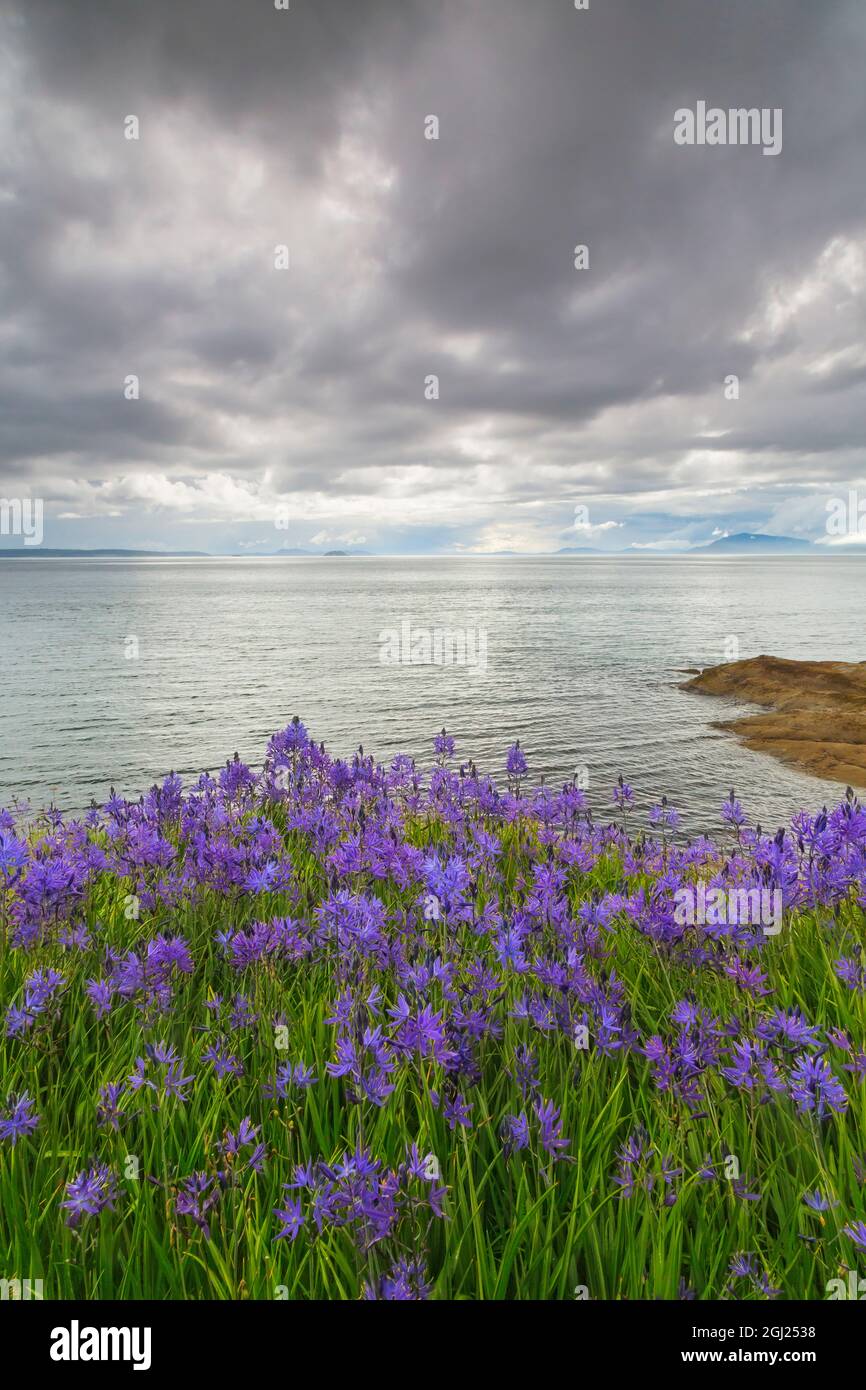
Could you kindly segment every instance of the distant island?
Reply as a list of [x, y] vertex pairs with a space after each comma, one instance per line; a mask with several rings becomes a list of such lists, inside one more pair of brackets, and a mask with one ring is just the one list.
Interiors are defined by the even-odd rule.
[[313, 557], [317, 558], [338, 557], [369, 557], [371, 552], [360, 549], [317, 551], [301, 548], [284, 548], [259, 558], [298, 557]]

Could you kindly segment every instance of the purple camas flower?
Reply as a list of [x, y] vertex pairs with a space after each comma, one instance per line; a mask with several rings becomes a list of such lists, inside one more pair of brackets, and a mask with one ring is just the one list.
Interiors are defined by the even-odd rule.
[[728, 798], [723, 804], [721, 810], [722, 820], [736, 831], [739, 832], [746, 822], [746, 817], [742, 807], [736, 797], [732, 788]]
[[681, 818], [679, 812], [667, 804], [667, 799], [663, 797], [661, 802], [650, 809], [649, 820], [652, 825], [658, 826], [664, 830], [674, 830], [679, 827]]
[[178, 1217], [190, 1219], [202, 1233], [207, 1241], [211, 1236], [208, 1214], [219, 1200], [222, 1194], [221, 1189], [213, 1177], [204, 1172], [198, 1172], [183, 1180], [175, 1197], [175, 1212]]
[[187, 1089], [196, 1078], [192, 1075], [184, 1077], [180, 1074], [181, 1069], [178, 1063], [172, 1063], [168, 1068], [163, 1079], [163, 1091], [165, 1096], [175, 1098], [184, 1103], [189, 1099]]
[[831, 1201], [821, 1193], [820, 1189], [816, 1189], [812, 1192], [807, 1192], [803, 1197], [804, 1204], [817, 1213], [822, 1213], [830, 1210], [840, 1204], [835, 1201]]
[[225, 1157], [230, 1161], [237, 1157], [245, 1147], [251, 1147], [256, 1146], [259, 1127], [252, 1124], [251, 1118], [248, 1116], [243, 1118], [237, 1132], [235, 1133], [227, 1129], [221, 1145], [221, 1150]]
[[88, 949], [93, 941], [88, 927], [82, 923], [72, 926], [62, 927], [58, 934], [58, 943], [68, 951], [84, 951]]
[[741, 1177], [732, 1180], [731, 1185], [731, 1190], [733, 1194], [738, 1200], [755, 1202], [760, 1200], [760, 1192], [749, 1192], [749, 1179], [745, 1177]]
[[465, 906], [466, 895], [470, 886], [470, 877], [468, 869], [463, 859], [456, 855], [452, 855], [443, 863], [437, 855], [431, 855], [424, 862], [424, 870], [426, 885], [429, 891], [436, 899], [445, 913], [459, 916], [461, 911]]
[[[124, 1000], [132, 1002], [145, 1016], [167, 1013], [172, 1003], [177, 977], [192, 973], [193, 964], [186, 941], [180, 937], [170, 938], [160, 935], [146, 943], [136, 951], [131, 951], [124, 957], [115, 959], [109, 981], [99, 983]], [[93, 992], [87, 990], [98, 1009], [100, 999], [106, 1000], [105, 990], [101, 988]]]
[[285, 1099], [292, 1090], [302, 1091], [316, 1084], [317, 1079], [312, 1070], [301, 1063], [295, 1064], [287, 1063], [278, 1069], [275, 1078], [264, 1087], [265, 1094], [276, 1098]]
[[866, 1053], [862, 1052], [852, 1053], [852, 1061], [848, 1063], [843, 1064], [843, 1069], [852, 1073], [861, 1083], [866, 1077]]
[[665, 1187], [673, 1185], [675, 1178], [682, 1175], [683, 1171], [681, 1167], [676, 1166], [675, 1161], [672, 1157], [666, 1156], [661, 1159], [661, 1174]]
[[529, 1147], [530, 1138], [529, 1131], [529, 1122], [525, 1112], [521, 1111], [518, 1116], [510, 1115], [506, 1116], [501, 1127], [504, 1149], [506, 1156]]
[[851, 990], [862, 995], [866, 989], [866, 969], [862, 958], [842, 957], [834, 962], [834, 970], [839, 979]]
[[434, 742], [434, 751], [437, 756], [442, 759], [446, 759], [452, 757], [455, 752], [455, 741], [453, 737], [447, 734], [444, 727], [440, 734], [435, 737]]
[[369, 1282], [364, 1285], [363, 1299], [368, 1300], [397, 1301], [419, 1301], [428, 1299], [432, 1286], [428, 1283], [423, 1260], [409, 1260], [404, 1258], [399, 1260], [391, 1267], [390, 1271], [379, 1279], [378, 1284]]
[[[155, 1094], [157, 1106], [162, 1099], [173, 1098], [185, 1104], [189, 1099], [188, 1088], [195, 1080], [194, 1075], [182, 1076], [182, 1067], [173, 1047], [149, 1046], [145, 1049], [148, 1054], [147, 1058], [137, 1058], [135, 1069], [127, 1078], [128, 1084], [132, 1091], [149, 1090]], [[154, 1080], [154, 1073], [148, 1073], [152, 1063], [154, 1068], [164, 1067], [163, 1074]]]
[[528, 768], [527, 762], [518, 739], [507, 751], [506, 766], [509, 776], [515, 778], [521, 778], [526, 775]]
[[435, 1012], [429, 1005], [425, 1005], [413, 1014], [405, 998], [401, 993], [396, 1008], [389, 1010], [389, 1014], [398, 1024], [395, 1036], [396, 1045], [407, 1052], [416, 1052], [421, 1058], [429, 1056], [434, 1060], [445, 1063], [450, 1055], [447, 1045], [442, 1011]]
[[843, 1233], [848, 1236], [857, 1248], [862, 1250], [866, 1250], [866, 1224], [862, 1221], [857, 1221], [848, 1224], [843, 1229]]
[[744, 1252], [736, 1255], [730, 1260], [729, 1271], [734, 1278], [750, 1278], [757, 1274], [758, 1267], [753, 1252]]
[[442, 1108], [444, 1116], [450, 1128], [453, 1132], [458, 1125], [467, 1129], [472, 1129], [472, 1124], [470, 1113], [472, 1106], [471, 1102], [467, 1104], [462, 1094], [458, 1093], [450, 1100], [445, 1100]]
[[114, 989], [110, 981], [94, 979], [89, 979], [86, 983], [85, 990], [95, 1010], [97, 1019], [105, 1018], [111, 1011]]
[[240, 796], [255, 784], [255, 776], [247, 766], [241, 762], [236, 752], [233, 760], [229, 760], [220, 774], [219, 780], [220, 788], [228, 799], [233, 799]]
[[756, 1027], [756, 1034], [768, 1042], [793, 1050], [803, 1047], [816, 1045], [819, 1040], [819, 1029], [809, 1024], [802, 1014], [795, 1010], [789, 1013], [777, 1009], [769, 1018], [759, 1021]]
[[757, 1291], [767, 1298], [775, 1298], [781, 1293], [781, 1289], [772, 1285], [767, 1274], [761, 1271], [756, 1282], [756, 1287]]
[[742, 990], [756, 998], [764, 997], [773, 992], [767, 985], [767, 975], [756, 965], [749, 965], [738, 956], [734, 956], [723, 968], [726, 975], [733, 980]]
[[804, 1054], [798, 1060], [790, 1075], [790, 1093], [801, 1112], [814, 1112], [819, 1120], [824, 1118], [827, 1112], [842, 1113], [847, 1109], [848, 1100], [843, 1087], [823, 1057]]
[[21, 1006], [10, 1006], [7, 1012], [7, 1036], [17, 1037], [27, 1033], [47, 1010], [57, 992], [65, 982], [63, 975], [52, 969], [34, 971], [25, 982]]
[[96, 1118], [99, 1128], [109, 1127], [115, 1131], [119, 1130], [121, 1120], [124, 1116], [119, 1103], [124, 1088], [122, 1083], [109, 1083], [100, 1089]]
[[[219, 1148], [229, 1168], [236, 1173], [243, 1164], [257, 1173], [262, 1171], [265, 1154], [265, 1145], [258, 1140], [259, 1126], [254, 1126], [249, 1116], [242, 1120], [236, 1133], [227, 1129]], [[243, 1152], [247, 1149], [252, 1150], [248, 1155]]]
[[220, 1042], [212, 1045], [203, 1053], [202, 1060], [212, 1063], [216, 1077], [222, 1079], [230, 1075], [243, 1076], [243, 1067], [239, 1059], [226, 1048], [225, 1044]]
[[533, 1109], [539, 1126], [539, 1141], [543, 1149], [554, 1159], [561, 1157], [561, 1151], [569, 1146], [570, 1141], [564, 1138], [561, 1133], [560, 1110], [550, 1101], [545, 1101], [540, 1098], [535, 1101]]
[[275, 1237], [277, 1240], [287, 1238], [293, 1243], [304, 1224], [300, 1199], [293, 1199], [289, 1198], [283, 1209], [275, 1209], [273, 1214], [277, 1216], [282, 1224], [282, 1228]]
[[11, 829], [0, 830], [0, 873], [5, 881], [7, 887], [16, 883], [29, 860], [29, 853], [26, 843], [20, 840], [12, 833]]
[[748, 1280], [751, 1287], [751, 1292], [756, 1293], [766, 1298], [776, 1298], [781, 1291], [779, 1288], [773, 1287], [765, 1271], [761, 1270], [754, 1252], [744, 1252], [735, 1255], [730, 1262], [729, 1269], [732, 1279], [728, 1287], [729, 1292], [736, 1295], [736, 1286], [734, 1281], [744, 1279]]
[[521, 1091], [522, 1099], [526, 1100], [528, 1094], [532, 1094], [538, 1087], [538, 1061], [536, 1056], [530, 1048], [524, 1045], [516, 1047], [514, 1067], [514, 1078]]
[[634, 805], [634, 795], [632, 787], [624, 781], [621, 773], [613, 792], [613, 803], [623, 812], [628, 810]]
[[746, 1038], [735, 1042], [731, 1052], [732, 1065], [721, 1069], [721, 1074], [740, 1090], [754, 1091], [761, 1094], [781, 1093], [785, 1088], [785, 1082], [778, 1068], [766, 1052], [766, 1046], [763, 1041], [753, 1042]]
[[118, 1194], [115, 1176], [107, 1165], [97, 1165], [81, 1172], [70, 1182], [66, 1185], [66, 1199], [59, 1204], [70, 1213], [66, 1219], [66, 1225], [75, 1228], [84, 1216], [96, 1216], [106, 1209], [113, 1211]]
[[20, 1139], [31, 1135], [39, 1123], [39, 1116], [33, 1113], [33, 1102], [28, 1093], [24, 1092], [17, 1097], [11, 1096], [6, 1099], [7, 1110], [5, 1114], [0, 1113], [0, 1141], [9, 1141], [13, 1147]]
[[366, 1100], [381, 1108], [395, 1088], [390, 1079], [396, 1067], [396, 1055], [394, 1049], [385, 1037], [381, 1027], [363, 1029], [361, 1038], [355, 1039], [345, 1034], [336, 1040], [336, 1060], [326, 1066], [331, 1077], [345, 1078], [347, 1082], [347, 1097], [353, 1104]]
[[614, 1182], [620, 1189], [620, 1196], [628, 1200], [634, 1193], [638, 1183], [642, 1180], [646, 1183], [646, 1172], [653, 1155], [646, 1133], [642, 1128], [637, 1128], [617, 1153], [618, 1171], [614, 1178]]
[[234, 1031], [250, 1028], [258, 1021], [259, 1015], [252, 1008], [245, 996], [238, 994], [234, 998], [228, 1020], [228, 1026]]

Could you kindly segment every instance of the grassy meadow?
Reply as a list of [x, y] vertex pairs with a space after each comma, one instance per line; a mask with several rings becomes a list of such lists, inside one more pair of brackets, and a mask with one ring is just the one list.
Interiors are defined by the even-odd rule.
[[[0, 1275], [42, 1280], [44, 1298], [249, 1299], [827, 1299], [829, 1282], [866, 1266], [866, 1115], [863, 972], [866, 818], [853, 795], [823, 818], [805, 816], [774, 838], [758, 832], [730, 799], [716, 839], [688, 842], [664, 803], [641, 830], [624, 782], [592, 812], [582, 789], [535, 790], [518, 744], [509, 751], [507, 787], [499, 791], [440, 736], [432, 770], [329, 758], [296, 722], [272, 740], [261, 773], [236, 762], [185, 790], [173, 776], [136, 804], [113, 798], [84, 820], [0, 818], [3, 1036], [0, 1048]], [[743, 920], [683, 923], [677, 904], [697, 886], [767, 888], [782, 895], [780, 930]]]

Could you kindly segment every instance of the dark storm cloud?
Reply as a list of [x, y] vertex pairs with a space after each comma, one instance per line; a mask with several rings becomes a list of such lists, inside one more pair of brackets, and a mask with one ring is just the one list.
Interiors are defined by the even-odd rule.
[[[495, 548], [506, 528], [517, 544], [540, 545], [561, 534], [577, 502], [591, 502], [594, 523], [634, 513], [658, 535], [686, 518], [749, 515], [780, 529], [786, 493], [861, 477], [864, 416], [866, 17], [859, 0], [728, 0], [727, 4], [594, 0], [584, 13], [565, 0], [295, 0], [284, 14], [268, 0], [63, 0], [3, 5], [0, 259], [6, 327], [0, 346], [0, 482], [31, 485], [97, 527], [148, 500], [169, 525], [265, 521], [283, 500], [302, 526], [364, 526], [371, 535], [453, 536]], [[674, 111], [696, 104], [783, 108], [783, 151], [675, 146]], [[127, 374], [140, 376], [141, 400], [122, 399]], [[590, 269], [573, 269], [575, 244], [589, 245]], [[274, 247], [290, 247], [291, 270], [274, 270]], [[123, 140], [126, 115], [139, 117], [141, 140]], [[740, 400], [724, 400], [724, 379], [740, 377]], [[424, 140], [424, 118], [439, 118], [439, 140]], [[439, 400], [423, 399], [429, 375], [439, 377]]]

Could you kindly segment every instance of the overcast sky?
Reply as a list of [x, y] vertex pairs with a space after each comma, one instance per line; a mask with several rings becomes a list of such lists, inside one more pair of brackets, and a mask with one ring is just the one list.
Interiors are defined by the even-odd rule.
[[[866, 481], [866, 4], [857, 0], [595, 0], [582, 12], [569, 0], [292, 0], [289, 12], [255, 0], [0, 0], [0, 496], [44, 498], [46, 546], [162, 546], [264, 553], [281, 545], [427, 552], [690, 546], [728, 529], [824, 537], [827, 499]], [[783, 109], [783, 150], [768, 158], [759, 146], [682, 146], [674, 143], [675, 111], [697, 105]], [[589, 246], [589, 268], [575, 270], [575, 245]], [[124, 398], [129, 376], [140, 379], [139, 400]], [[436, 375], [440, 398], [425, 399], [425, 381]], [[275, 247], [286, 245], [290, 268], [276, 267]], [[739, 377], [739, 399], [725, 398], [729, 376]]]

